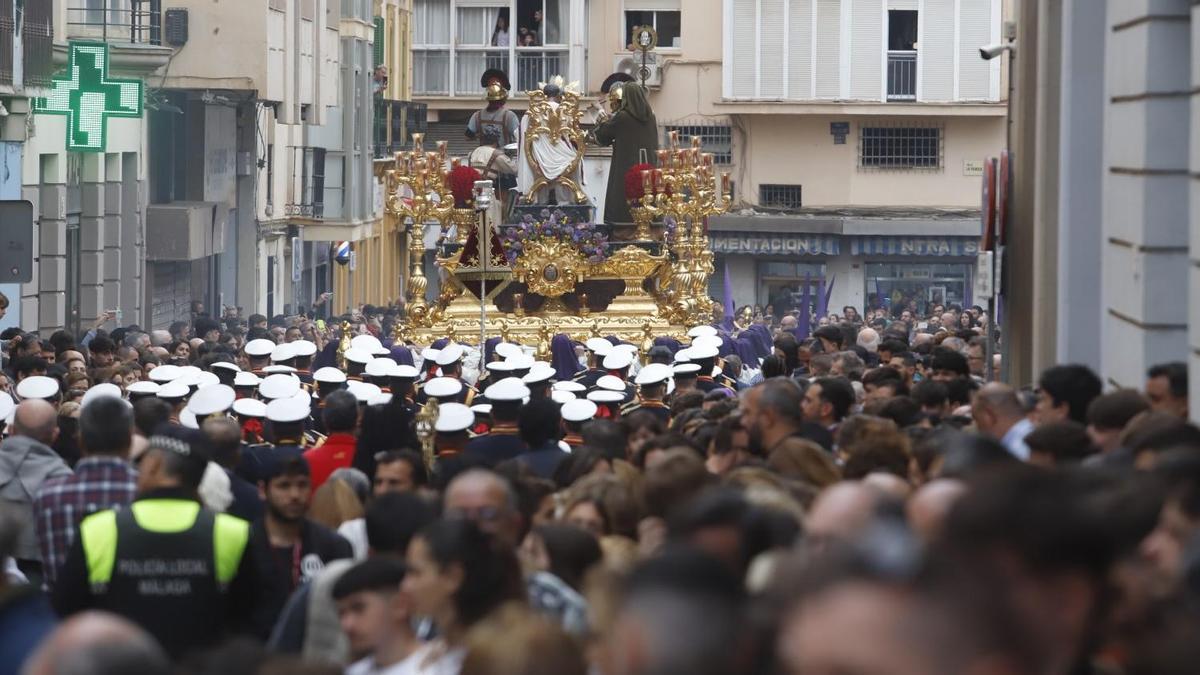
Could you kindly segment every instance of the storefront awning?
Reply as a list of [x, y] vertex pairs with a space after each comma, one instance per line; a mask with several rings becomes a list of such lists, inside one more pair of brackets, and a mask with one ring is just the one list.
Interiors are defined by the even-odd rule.
[[978, 255], [979, 249], [979, 241], [978, 237], [934, 236], [861, 236], [848, 237], [851, 255], [907, 256], [938, 257], [965, 257]]

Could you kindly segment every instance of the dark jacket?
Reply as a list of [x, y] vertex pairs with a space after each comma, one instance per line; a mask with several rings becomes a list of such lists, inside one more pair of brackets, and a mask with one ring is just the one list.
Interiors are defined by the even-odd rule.
[[490, 433], [476, 437], [467, 444], [463, 453], [468, 461], [492, 467], [502, 462], [516, 458], [529, 451], [528, 445], [518, 436], [515, 428], [508, 429], [498, 425]]
[[353, 552], [350, 543], [328, 528], [309, 520], [304, 520], [299, 547], [291, 550], [277, 549], [271, 546], [264, 519], [260, 519], [253, 525], [251, 558], [261, 581], [257, 590], [252, 621], [254, 631], [262, 640], [267, 638], [290, 595], [302, 584], [311, 580], [327, 563], [337, 559], [352, 558]]
[[539, 449], [527, 452], [517, 457], [518, 462], [526, 466], [532, 474], [540, 478], [551, 480], [559, 464], [569, 456], [558, 446], [557, 441], [552, 440], [543, 445]]

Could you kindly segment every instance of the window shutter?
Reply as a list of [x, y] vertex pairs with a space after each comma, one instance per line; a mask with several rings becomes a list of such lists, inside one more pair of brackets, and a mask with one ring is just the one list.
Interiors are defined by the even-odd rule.
[[959, 100], [987, 100], [990, 96], [991, 63], [978, 57], [978, 47], [991, 42], [991, 0], [960, 0], [960, 45]]
[[755, 92], [756, 70], [756, 5], [755, 0], [726, 0], [733, 3], [732, 57], [733, 61], [733, 97], [738, 98], [752, 98]]
[[761, 14], [759, 27], [760, 59], [760, 85], [759, 97], [766, 99], [780, 99], [784, 97], [783, 65], [786, 57], [784, 38], [784, 29], [785, 21], [783, 0], [760, 0], [760, 8]]
[[385, 22], [383, 17], [374, 17], [374, 35], [373, 56], [374, 66], [377, 67], [384, 64], [385, 58], [385, 38], [386, 34], [385, 27]]
[[840, 13], [842, 0], [817, 0], [817, 4], [816, 67], [816, 97], [821, 98], [838, 98], [840, 94], [840, 51], [842, 47], [840, 37]]
[[788, 54], [789, 62], [788, 76], [789, 80], [789, 98], [795, 100], [806, 100], [812, 98], [812, 22], [813, 0], [790, 0], [790, 17]]
[[881, 84], [882, 62], [885, 46], [882, 42], [882, 32], [883, 0], [853, 0], [851, 19], [852, 38], [851, 43], [851, 87], [850, 92], [853, 99], [878, 101], [881, 97]]
[[953, 98], [954, 24], [954, 0], [925, 0], [924, 13], [922, 18], [923, 34], [919, 36], [918, 46], [920, 69], [920, 95], [922, 101], [948, 101]]

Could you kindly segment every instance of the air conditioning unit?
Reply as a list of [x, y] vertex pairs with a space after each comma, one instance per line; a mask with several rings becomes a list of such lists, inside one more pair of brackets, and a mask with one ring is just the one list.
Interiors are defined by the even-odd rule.
[[[614, 57], [613, 72], [620, 72], [628, 74], [636, 81], [641, 81], [640, 73], [643, 66], [641, 54], [625, 54]], [[649, 87], [660, 87], [662, 83], [660, 67], [654, 54], [648, 54], [645, 67], [648, 71], [645, 84]]]

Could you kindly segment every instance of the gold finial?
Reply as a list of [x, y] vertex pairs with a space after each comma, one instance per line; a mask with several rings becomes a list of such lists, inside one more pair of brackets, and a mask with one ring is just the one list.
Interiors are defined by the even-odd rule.
[[435, 424], [439, 415], [437, 398], [430, 397], [421, 410], [415, 414], [415, 432], [421, 445], [423, 458], [427, 472], [433, 473], [435, 458]]
[[588, 295], [585, 293], [581, 293], [579, 297], [579, 314], [582, 316], [588, 316], [590, 313], [590, 308], [588, 304]]
[[596, 338], [602, 337], [600, 329], [598, 320], [593, 319], [591, 326], [591, 337]]
[[649, 358], [649, 353], [654, 345], [653, 327], [651, 321], [647, 320], [642, 324], [643, 338], [641, 348], [643, 363], [647, 363]]
[[525, 316], [525, 311], [523, 305], [524, 294], [520, 293], [516, 293], [513, 295], [514, 309], [514, 314], [519, 318]]
[[510, 329], [507, 321], [501, 320], [499, 323], [501, 340], [506, 343], [511, 342], [510, 337]]
[[550, 360], [552, 335], [548, 323], [543, 322], [540, 327], [538, 333], [539, 340], [537, 347], [537, 359], [544, 361]]
[[341, 325], [341, 336], [337, 352], [339, 367], [344, 371], [348, 370], [345, 356], [345, 352], [350, 349], [351, 339], [350, 333], [351, 327], [349, 321], [343, 321]]

